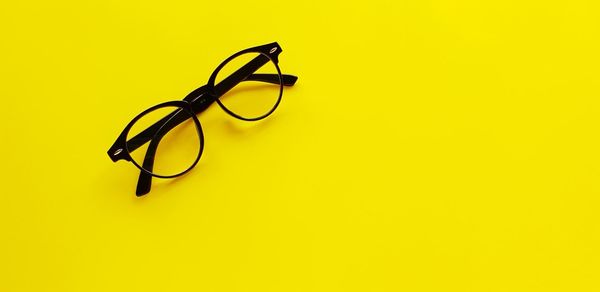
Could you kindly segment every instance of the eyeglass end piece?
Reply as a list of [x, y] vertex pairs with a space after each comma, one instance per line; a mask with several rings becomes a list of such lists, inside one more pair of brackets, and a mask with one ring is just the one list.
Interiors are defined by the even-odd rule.
[[108, 150], [107, 153], [110, 159], [114, 162], [115, 162], [121, 159], [126, 159], [124, 151], [124, 149], [119, 147], [110, 147], [112, 148]]

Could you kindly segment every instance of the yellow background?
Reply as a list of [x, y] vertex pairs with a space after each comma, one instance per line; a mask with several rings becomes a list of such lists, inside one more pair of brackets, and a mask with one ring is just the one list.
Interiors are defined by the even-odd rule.
[[[268, 1], [166, 1], [154, 4], [147, 1], [13, 1], [0, 4], [1, 185], [0, 190], [0, 291], [571, 291], [600, 291], [600, 114], [600, 8], [596, 1]], [[281, 43], [280, 66], [284, 72], [300, 76], [297, 85], [285, 91], [281, 106], [268, 120], [250, 124], [235, 120], [215, 106], [199, 116], [207, 143], [200, 164], [190, 174], [175, 180], [154, 180], [152, 192], [142, 199], [134, 196], [138, 172], [129, 162], [112, 163], [105, 153], [128, 121], [144, 109], [164, 101], [179, 99], [206, 82], [213, 69], [235, 51], [273, 41]]]

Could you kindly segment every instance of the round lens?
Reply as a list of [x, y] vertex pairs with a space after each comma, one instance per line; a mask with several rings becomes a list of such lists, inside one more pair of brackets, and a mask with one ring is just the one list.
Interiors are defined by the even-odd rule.
[[151, 111], [138, 119], [132, 126], [127, 135], [127, 150], [137, 166], [157, 176], [172, 177], [185, 172], [195, 165], [199, 158], [202, 150], [202, 138], [200, 130], [188, 110], [174, 106], [164, 106]]
[[249, 76], [241, 76], [246, 78], [223, 94], [219, 99], [221, 105], [231, 112], [240, 117], [246, 119], [257, 119], [265, 117], [273, 111], [277, 106], [281, 97], [282, 83], [280, 74], [274, 62], [266, 55], [259, 53], [245, 53], [231, 60], [219, 70], [216, 76], [215, 83], [215, 87], [218, 88], [220, 83], [228, 78], [235, 78], [236, 72], [244, 72], [244, 65], [257, 63], [263, 65]]

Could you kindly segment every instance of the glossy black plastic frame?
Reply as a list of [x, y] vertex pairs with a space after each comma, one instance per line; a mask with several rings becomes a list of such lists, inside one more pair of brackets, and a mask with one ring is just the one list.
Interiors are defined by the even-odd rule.
[[[272, 43], [243, 50], [231, 56], [222, 62], [212, 73], [206, 85], [202, 86], [188, 94], [183, 100], [165, 102], [147, 109], [134, 118], [125, 128], [107, 152], [112, 161], [124, 160], [132, 162], [140, 171], [136, 192], [137, 196], [145, 195], [150, 191], [151, 187], [152, 176], [163, 178], [172, 178], [180, 176], [191, 170], [198, 162], [202, 154], [204, 146], [204, 139], [201, 125], [196, 115], [204, 111], [215, 101], [227, 113], [236, 118], [247, 121], [257, 121], [269, 116], [278, 106], [281, 100], [284, 86], [293, 86], [299, 77], [282, 74], [278, 64], [278, 57], [282, 50], [278, 43]], [[200, 141], [199, 153], [191, 166], [180, 173], [172, 175], [161, 175], [152, 173], [154, 159], [159, 142], [166, 133], [189, 118], [192, 118], [197, 130]], [[280, 85], [279, 96], [273, 107], [266, 113], [258, 117], [243, 117], [231, 111], [221, 102], [219, 98], [240, 83], [245, 81], [257, 81]], [[179, 108], [127, 141], [128, 133], [134, 124], [145, 115], [162, 107], [175, 107]], [[215, 85], [216, 77], [222, 68], [235, 58], [247, 53], [259, 53], [256, 57]], [[139, 165], [131, 156], [130, 153], [146, 143], [150, 143], [144, 158], [143, 165]], [[258, 69], [272, 61], [277, 70], [277, 74], [254, 74]]]

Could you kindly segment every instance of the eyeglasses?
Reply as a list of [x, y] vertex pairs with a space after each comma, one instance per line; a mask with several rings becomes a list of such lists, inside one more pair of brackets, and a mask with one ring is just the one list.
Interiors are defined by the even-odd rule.
[[298, 77], [291, 75], [282, 74], [278, 64], [278, 56], [282, 50], [276, 42], [246, 49], [229, 57], [218, 66], [210, 76], [208, 83], [191, 92], [182, 100], [165, 102], [152, 107], [137, 115], [125, 128], [107, 152], [113, 162], [124, 159], [131, 162], [141, 170], [136, 189], [136, 196], [146, 195], [151, 189], [152, 177], [165, 178], [172, 178], [180, 176], [188, 172], [198, 163], [204, 149], [204, 138], [202, 128], [196, 115], [205, 110], [215, 101], [229, 115], [245, 121], [257, 121], [269, 116], [277, 107], [281, 100], [284, 86], [293, 86]]

